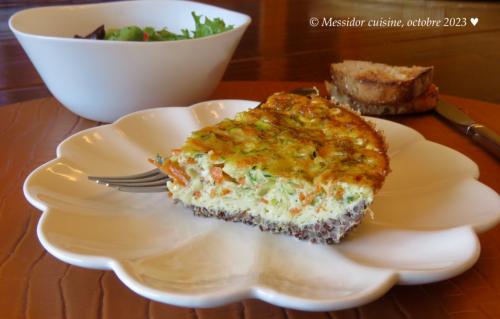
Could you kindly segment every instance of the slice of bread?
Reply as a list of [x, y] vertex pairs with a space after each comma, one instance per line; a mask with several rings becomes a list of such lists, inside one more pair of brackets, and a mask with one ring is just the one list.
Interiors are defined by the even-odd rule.
[[347, 60], [341, 63], [335, 63], [331, 65], [331, 70], [332, 83], [337, 89], [339, 94], [350, 98], [364, 104], [388, 104], [409, 102], [423, 94], [432, 82], [433, 71], [433, 67], [427, 67], [415, 66], [411, 67], [399, 66], [392, 66], [384, 64], [364, 61]]
[[326, 88], [333, 101], [342, 104], [348, 105], [353, 109], [365, 115], [390, 115], [403, 114], [420, 113], [434, 109], [437, 105], [439, 92], [438, 87], [433, 84], [430, 85], [425, 92], [416, 98], [410, 101], [401, 103], [381, 104], [370, 104], [361, 102], [346, 95], [340, 94], [338, 88], [330, 82], [325, 82]]

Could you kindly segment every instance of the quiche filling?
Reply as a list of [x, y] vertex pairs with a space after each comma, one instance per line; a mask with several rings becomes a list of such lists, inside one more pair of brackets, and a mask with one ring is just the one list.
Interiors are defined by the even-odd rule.
[[234, 119], [226, 119], [215, 125], [206, 127], [192, 133], [181, 148], [173, 150], [171, 156], [164, 158], [159, 155], [155, 164], [164, 170], [171, 178], [167, 185], [170, 195], [187, 206], [202, 207], [212, 211], [222, 211], [227, 215], [244, 213], [277, 224], [292, 224], [301, 227], [328, 220], [336, 219], [360, 206], [364, 208], [372, 202], [375, 193], [381, 186], [389, 170], [384, 141], [378, 133], [358, 115], [321, 97], [308, 97], [287, 93], [276, 93], [259, 107], [237, 114]]

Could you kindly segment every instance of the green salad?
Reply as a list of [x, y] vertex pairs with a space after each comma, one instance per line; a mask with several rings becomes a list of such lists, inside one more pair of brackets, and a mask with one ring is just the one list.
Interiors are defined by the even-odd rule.
[[180, 34], [173, 33], [165, 28], [156, 31], [153, 27], [146, 27], [142, 28], [134, 25], [128, 26], [118, 29], [113, 29], [105, 30], [104, 25], [99, 26], [96, 30], [86, 36], [75, 35], [75, 38], [88, 39], [94, 39], [116, 41], [167, 41], [200, 38], [224, 32], [233, 29], [233, 25], [227, 25], [222, 19], [218, 18], [210, 19], [205, 16], [202, 23], [202, 15], [198, 15], [194, 12], [191, 13], [195, 23], [195, 30], [182, 29]]

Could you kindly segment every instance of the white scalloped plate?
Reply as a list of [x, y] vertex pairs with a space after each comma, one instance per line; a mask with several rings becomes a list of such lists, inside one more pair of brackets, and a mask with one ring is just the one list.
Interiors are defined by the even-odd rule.
[[196, 217], [188, 210], [171, 202], [165, 194], [143, 194], [123, 193], [87, 181], [87, 175], [124, 175], [151, 169], [146, 160], [159, 152], [167, 155], [171, 149], [180, 146], [191, 131], [254, 106], [258, 102], [237, 100], [221, 100], [200, 103], [188, 108], [177, 107], [153, 109], [131, 114], [112, 124], [93, 128], [77, 133], [61, 143], [57, 150], [57, 158], [36, 169], [25, 181], [24, 190], [26, 198], [43, 213], [38, 226], [38, 236], [44, 247], [52, 254], [63, 261], [83, 267], [113, 270], [126, 285], [139, 294], [157, 301], [188, 307], [210, 307], [253, 297], [284, 307], [314, 311], [333, 310], [361, 305], [380, 297], [395, 284], [421, 284], [452, 277], [471, 267], [478, 258], [480, 247], [475, 231], [483, 231], [494, 226], [500, 219], [500, 200], [496, 192], [477, 181], [478, 168], [470, 159], [452, 149], [426, 140], [417, 131], [386, 120], [370, 119], [385, 133], [389, 147], [392, 171], [372, 206], [374, 218], [366, 217], [362, 225], [341, 244], [336, 246], [313, 244], [282, 235], [267, 234], [246, 225]]

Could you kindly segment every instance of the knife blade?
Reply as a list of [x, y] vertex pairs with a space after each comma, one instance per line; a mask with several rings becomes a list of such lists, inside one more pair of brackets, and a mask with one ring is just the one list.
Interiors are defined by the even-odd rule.
[[500, 136], [490, 129], [476, 122], [455, 106], [449, 103], [440, 100], [437, 105], [436, 110], [437, 113], [452, 123], [475, 142], [479, 144], [498, 159], [500, 159]]

